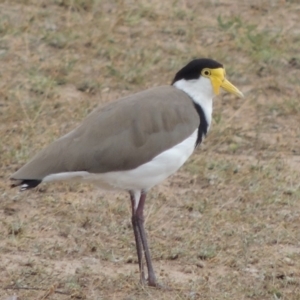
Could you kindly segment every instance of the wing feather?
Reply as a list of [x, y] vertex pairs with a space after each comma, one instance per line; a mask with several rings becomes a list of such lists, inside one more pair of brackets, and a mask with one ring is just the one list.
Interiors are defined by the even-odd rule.
[[199, 126], [199, 117], [191, 99], [187, 94], [171, 86], [163, 86], [151, 89], [126, 97], [95, 110], [85, 119], [79, 127], [57, 140], [41, 151], [29, 162], [10, 177], [16, 180], [42, 180], [45, 176], [62, 172], [81, 171], [87, 171], [91, 173], [103, 173], [112, 171], [129, 170], [149, 161], [163, 151], [175, 146], [193, 133]]

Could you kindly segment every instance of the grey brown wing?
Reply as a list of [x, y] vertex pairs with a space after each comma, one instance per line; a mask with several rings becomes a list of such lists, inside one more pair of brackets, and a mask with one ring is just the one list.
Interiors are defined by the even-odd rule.
[[93, 173], [103, 173], [107, 172], [133, 169], [140, 165], [149, 161], [163, 151], [170, 148], [179, 143], [189, 136], [199, 127], [199, 117], [190, 98], [183, 92], [173, 87], [166, 86], [148, 90], [119, 100], [96, 110], [89, 115], [78, 128], [54, 142], [40, 152], [27, 164], [10, 177], [16, 179], [35, 179], [42, 180], [45, 176], [62, 172], [85, 171]]

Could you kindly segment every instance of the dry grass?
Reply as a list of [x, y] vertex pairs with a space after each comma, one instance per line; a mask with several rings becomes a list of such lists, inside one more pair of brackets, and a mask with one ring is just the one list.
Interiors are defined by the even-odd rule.
[[[5, 1], [0, 2], [0, 150], [1, 154], [0, 211], [0, 300], [16, 294], [21, 299], [208, 299], [300, 299], [300, 191], [299, 187], [300, 91], [300, 37], [299, 22], [300, 6], [297, 1], [237, 1], [232, 0], [180, 1], [37, 0]], [[23, 164], [39, 149], [72, 128], [97, 105], [148, 87], [170, 83], [175, 72], [193, 57], [208, 57], [225, 63], [229, 79], [246, 94], [246, 100], [238, 100], [227, 94], [215, 100], [213, 126], [204, 144], [178, 174], [152, 191], [147, 202], [147, 229], [156, 271], [160, 281], [172, 287], [170, 291], [142, 288], [137, 284], [139, 278], [127, 195], [101, 192], [89, 186], [60, 184], [44, 185], [37, 191], [22, 193], [10, 189], [8, 179], [11, 173]]]

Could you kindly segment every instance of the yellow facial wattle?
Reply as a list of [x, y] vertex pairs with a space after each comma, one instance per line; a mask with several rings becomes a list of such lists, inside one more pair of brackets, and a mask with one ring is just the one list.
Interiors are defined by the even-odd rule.
[[215, 69], [204, 69], [201, 74], [201, 75], [206, 77], [210, 79], [212, 84], [215, 95], [219, 95], [220, 91], [220, 88], [222, 88], [226, 91], [235, 95], [241, 98], [245, 97], [244, 96], [242, 92], [238, 90], [235, 86], [226, 79], [225, 74], [225, 70], [222, 68], [219, 68]]

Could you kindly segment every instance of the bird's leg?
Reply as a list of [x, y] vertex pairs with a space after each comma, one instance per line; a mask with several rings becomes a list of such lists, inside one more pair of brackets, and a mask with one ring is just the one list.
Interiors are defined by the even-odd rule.
[[148, 272], [148, 285], [151, 286], [157, 286], [156, 278], [152, 264], [150, 253], [147, 241], [146, 233], [144, 227], [144, 220], [143, 211], [146, 197], [146, 193], [142, 191], [140, 198], [137, 209], [136, 208], [135, 214], [140, 237], [142, 242], [146, 261]]
[[138, 259], [139, 268], [140, 274], [140, 278], [141, 284], [145, 284], [145, 278], [143, 264], [142, 244], [137, 222], [136, 213], [135, 215], [136, 206], [135, 204], [137, 199], [135, 199], [135, 196], [133, 192], [130, 192], [130, 197], [132, 208], [132, 223], [135, 239], [137, 253]]

